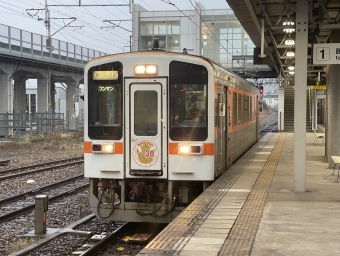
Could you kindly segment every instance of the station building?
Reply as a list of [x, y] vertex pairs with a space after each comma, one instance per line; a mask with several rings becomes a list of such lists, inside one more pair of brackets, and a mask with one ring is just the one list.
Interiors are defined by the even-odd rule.
[[182, 52], [184, 47], [189, 54], [200, 55], [209, 58], [227, 68], [232, 68], [236, 66], [243, 66], [246, 64], [250, 64], [254, 61], [246, 58], [241, 63], [233, 61], [233, 56], [252, 56], [254, 51], [255, 46], [231, 9], [206, 10], [202, 4], [196, 3], [195, 10], [179, 11], [149, 11], [138, 4], [134, 5], [133, 22], [132, 51], [141, 51], [151, 49], [155, 38], [159, 39], [160, 48], [167, 51], [176, 52]]

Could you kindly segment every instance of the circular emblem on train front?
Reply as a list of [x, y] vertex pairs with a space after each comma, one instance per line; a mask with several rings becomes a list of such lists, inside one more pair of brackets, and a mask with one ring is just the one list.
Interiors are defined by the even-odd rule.
[[157, 147], [153, 142], [149, 141], [140, 141], [134, 146], [133, 151], [133, 155], [134, 159], [140, 166], [147, 167], [152, 166], [157, 160], [159, 156], [159, 151]]

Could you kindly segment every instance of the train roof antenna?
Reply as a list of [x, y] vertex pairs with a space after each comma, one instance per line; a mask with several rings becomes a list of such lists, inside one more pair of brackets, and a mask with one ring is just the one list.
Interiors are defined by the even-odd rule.
[[158, 38], [154, 38], [153, 46], [153, 50], [159, 50], [160, 49], [159, 44], [159, 39]]

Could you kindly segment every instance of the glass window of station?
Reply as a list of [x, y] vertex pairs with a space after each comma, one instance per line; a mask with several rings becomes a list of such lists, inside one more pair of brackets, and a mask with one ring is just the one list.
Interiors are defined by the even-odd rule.
[[[242, 64], [240, 61], [233, 63], [232, 58], [233, 56], [246, 55], [252, 56], [255, 46], [249, 37], [247, 33], [243, 28], [241, 24], [233, 14], [229, 14], [221, 18], [212, 21], [211, 17], [207, 16], [203, 18], [204, 22], [202, 24], [202, 55], [211, 59], [218, 63], [227, 68], [239, 67], [243, 67], [247, 63], [252, 63], [254, 60], [242, 60]], [[218, 38], [219, 40], [215, 39]]]
[[160, 48], [169, 51], [176, 52], [180, 52], [180, 21], [141, 21], [140, 24], [141, 28], [140, 35], [141, 33], [140, 39], [140, 43], [139, 50], [148, 50], [152, 49], [153, 45], [154, 38], [159, 38], [159, 44]]
[[206, 139], [208, 134], [207, 125], [207, 94], [208, 72], [206, 68], [202, 66], [194, 64], [175, 61], [170, 63], [169, 79], [170, 87], [170, 108], [169, 112], [170, 126], [170, 138], [175, 141], [188, 140], [195, 140], [202, 141]]
[[[139, 34], [139, 39], [138, 50], [143, 51], [152, 49], [154, 38], [158, 38], [161, 49], [174, 52], [182, 52], [185, 47], [190, 54], [202, 55], [220, 64], [226, 68], [244, 67], [245, 64], [252, 63], [252, 59], [248, 59], [233, 61], [233, 56], [253, 56], [255, 46], [231, 9], [226, 9], [222, 10], [204, 10], [200, 16], [201, 22], [201, 35], [196, 35], [197, 26], [193, 21], [198, 14], [194, 11], [187, 11], [185, 15], [181, 12], [171, 11], [166, 12], [144, 11], [142, 16], [139, 20], [140, 27]], [[201, 47], [199, 50], [196, 41], [201, 40]]]
[[88, 71], [88, 134], [91, 139], [122, 139], [122, 122], [123, 118], [122, 115], [123, 103], [122, 84], [123, 74], [122, 76], [123, 68], [122, 63], [118, 62], [115, 62], [93, 67]]

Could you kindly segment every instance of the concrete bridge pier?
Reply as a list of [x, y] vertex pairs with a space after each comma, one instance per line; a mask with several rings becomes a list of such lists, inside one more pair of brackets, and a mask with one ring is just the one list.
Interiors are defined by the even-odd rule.
[[74, 106], [73, 97], [75, 95], [79, 95], [79, 87], [80, 81], [75, 81], [73, 82], [69, 81], [65, 84], [67, 84], [66, 95], [66, 126], [68, 130], [73, 131], [78, 129], [78, 117], [76, 118], [73, 117], [73, 110]]
[[25, 114], [26, 112], [26, 78], [22, 77], [21, 78], [14, 81], [14, 112], [18, 114]]
[[39, 78], [41, 79], [37, 79], [37, 111], [38, 113], [42, 113], [49, 112], [48, 99], [48, 79], [44, 78]]
[[13, 88], [12, 83], [13, 81], [10, 75], [8, 74], [0, 74], [0, 86], [1, 84], [0, 91], [0, 109], [2, 110], [6, 110], [6, 112], [11, 113], [13, 112]]
[[[0, 109], [3, 110], [7, 110], [3, 113], [13, 113], [13, 81], [10, 75], [5, 73], [6, 74], [0, 74]], [[10, 133], [7, 135], [12, 135], [13, 131], [8, 131], [6, 129], [2, 128], [0, 128], [0, 135], [1, 137], [5, 136], [7, 132]], [[7, 119], [5, 115], [0, 115], [0, 127], [4, 127]]]
[[49, 83], [49, 79], [44, 78], [40, 78], [38, 79], [37, 80], [37, 113], [46, 113], [46, 115], [38, 115], [42, 118], [41, 119], [37, 121], [41, 124], [37, 125], [40, 127], [40, 132], [46, 133], [47, 134], [53, 132], [53, 127], [50, 118], [53, 117], [49, 115], [53, 112], [52, 111], [53, 107], [51, 99], [51, 86]]

